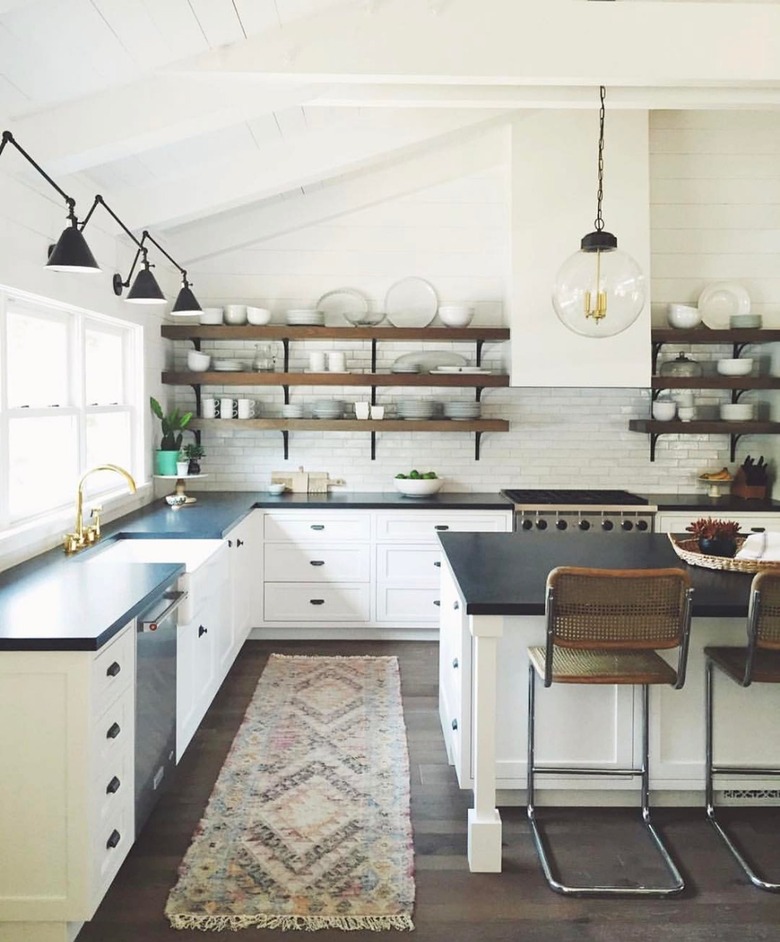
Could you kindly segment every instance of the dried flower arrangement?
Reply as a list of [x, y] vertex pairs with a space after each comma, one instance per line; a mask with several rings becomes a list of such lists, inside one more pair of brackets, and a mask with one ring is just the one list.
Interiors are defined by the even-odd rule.
[[686, 527], [686, 531], [691, 532], [693, 536], [699, 539], [735, 539], [739, 534], [740, 528], [740, 524], [734, 521], [727, 521], [711, 518], [700, 518]]

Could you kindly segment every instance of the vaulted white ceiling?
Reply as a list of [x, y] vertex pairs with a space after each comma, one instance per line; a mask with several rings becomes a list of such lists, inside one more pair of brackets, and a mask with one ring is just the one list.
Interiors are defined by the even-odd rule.
[[[248, 211], [275, 218], [275, 207], [318, 194], [317, 202], [333, 213], [337, 200], [322, 190], [357, 181], [394, 188], [387, 174], [394, 168], [424, 167], [476, 142], [502, 121], [536, 108], [597, 108], [597, 85], [608, 84], [610, 108], [780, 107], [780, 4], [769, 2], [680, 3], [671, 0], [357, 0], [0, 0], [0, 122], [66, 189], [74, 174], [88, 191], [103, 193], [131, 228], [148, 228], [184, 253], [183, 261], [231, 248], [231, 220], [245, 234]], [[32, 170], [3, 159], [0, 172], [22, 177]]]

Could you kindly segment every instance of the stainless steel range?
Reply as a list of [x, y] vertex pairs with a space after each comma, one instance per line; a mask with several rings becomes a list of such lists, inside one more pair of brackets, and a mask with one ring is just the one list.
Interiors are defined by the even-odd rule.
[[514, 530], [519, 531], [571, 531], [617, 533], [631, 533], [652, 532], [654, 528], [654, 516], [657, 508], [640, 496], [621, 490], [585, 490], [505, 489], [500, 492], [514, 503]]

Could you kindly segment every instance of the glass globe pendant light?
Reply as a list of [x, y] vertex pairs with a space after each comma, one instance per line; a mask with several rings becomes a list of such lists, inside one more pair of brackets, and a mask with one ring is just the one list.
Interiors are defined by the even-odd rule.
[[602, 211], [604, 158], [604, 129], [606, 88], [600, 86], [597, 212], [594, 231], [587, 234], [581, 239], [581, 248], [560, 267], [554, 284], [552, 299], [556, 315], [567, 328], [580, 335], [599, 338], [616, 335], [629, 327], [638, 317], [645, 303], [645, 281], [639, 265], [630, 255], [618, 249], [617, 237], [605, 230]]

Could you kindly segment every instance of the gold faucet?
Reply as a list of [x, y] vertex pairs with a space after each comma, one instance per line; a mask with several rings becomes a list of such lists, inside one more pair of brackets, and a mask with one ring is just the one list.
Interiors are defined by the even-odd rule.
[[73, 553], [98, 541], [101, 535], [100, 522], [101, 505], [91, 508], [90, 515], [94, 522], [85, 527], [83, 519], [83, 489], [84, 483], [88, 476], [99, 471], [113, 471], [123, 476], [126, 480], [132, 493], [136, 493], [136, 484], [133, 478], [126, 470], [115, 464], [104, 464], [91, 469], [82, 476], [78, 486], [75, 531], [64, 536], [64, 552]]

